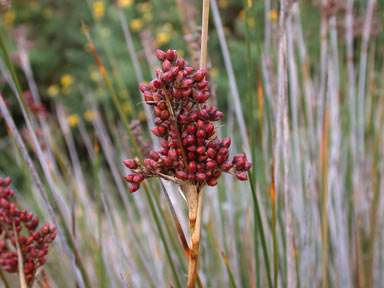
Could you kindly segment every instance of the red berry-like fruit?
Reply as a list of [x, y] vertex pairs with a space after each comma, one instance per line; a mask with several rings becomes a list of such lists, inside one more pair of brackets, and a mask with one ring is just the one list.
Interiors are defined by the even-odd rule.
[[207, 180], [207, 184], [210, 186], [216, 186], [217, 184], [217, 180], [214, 178], [212, 177]]
[[130, 169], [134, 169], [137, 168], [137, 163], [132, 159], [128, 159], [123, 162], [126, 167]]
[[133, 183], [135, 184], [131, 184], [130, 183], [129, 188], [130, 193], [136, 192], [139, 188], [140, 186], [141, 185], [137, 184]]
[[159, 61], [164, 61], [166, 56], [166, 53], [163, 51], [159, 49], [157, 50], [156, 51], [156, 55]]
[[231, 138], [227, 137], [223, 139], [221, 143], [222, 145], [223, 146], [227, 148], [229, 148], [231, 144]]
[[241, 181], [246, 181], [248, 178], [246, 172], [241, 171], [236, 173], [236, 177]]

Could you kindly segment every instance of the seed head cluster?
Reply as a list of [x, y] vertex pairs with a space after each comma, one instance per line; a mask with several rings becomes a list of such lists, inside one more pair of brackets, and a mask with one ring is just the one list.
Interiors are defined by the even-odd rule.
[[195, 70], [194, 68], [187, 66], [183, 58], [177, 58], [177, 52], [171, 49], [166, 52], [160, 50], [156, 50], [156, 56], [162, 63], [161, 68], [156, 71], [156, 77], [147, 85], [141, 83], [139, 87], [144, 96], [145, 101], [148, 105], [152, 105], [156, 116], [154, 120], [156, 126], [152, 129], [152, 133], [161, 139], [161, 150], [150, 152], [150, 158], [145, 159], [142, 166], [137, 158], [125, 160], [124, 164], [134, 173], [128, 174], [125, 178], [130, 184], [129, 189], [131, 193], [138, 190], [141, 182], [145, 179], [151, 177], [161, 177], [167, 179], [173, 179], [178, 182], [187, 181], [201, 187], [206, 184], [210, 186], [215, 186], [222, 172], [227, 172], [233, 174], [240, 180], [247, 180], [247, 172], [253, 164], [247, 162], [244, 154], [235, 155], [232, 161], [229, 161], [229, 148], [232, 140], [228, 137], [220, 141], [216, 135], [214, 123], [223, 117], [223, 113], [216, 108], [205, 103], [210, 96], [208, 83], [205, 79], [207, 73], [206, 69]]
[[11, 177], [0, 178], [0, 264], [3, 269], [10, 273], [18, 273], [18, 265], [17, 240], [20, 247], [23, 262], [26, 281], [30, 283], [33, 279], [37, 269], [45, 263], [49, 245], [56, 238], [56, 227], [51, 226], [46, 222], [38, 231], [39, 218], [34, 216], [34, 214], [27, 211], [18, 209], [11, 199], [15, 192], [9, 186], [11, 182]]

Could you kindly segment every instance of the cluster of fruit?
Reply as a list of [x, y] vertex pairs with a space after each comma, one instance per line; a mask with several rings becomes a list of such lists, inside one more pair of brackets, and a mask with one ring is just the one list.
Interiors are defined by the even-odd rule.
[[220, 141], [216, 135], [214, 123], [224, 116], [216, 107], [205, 104], [210, 95], [208, 87], [208, 83], [205, 79], [207, 72], [204, 68], [196, 71], [193, 67], [186, 66], [184, 58], [178, 58], [175, 50], [162, 51], [157, 49], [156, 56], [162, 63], [162, 68], [156, 71], [157, 78], [151, 81], [148, 85], [140, 83], [140, 89], [147, 104], [154, 106], [155, 120], [156, 127], [152, 129], [152, 133], [158, 137], [162, 138], [161, 143], [162, 148], [158, 151], [151, 151], [150, 158], [144, 159], [144, 165], [140, 165], [139, 159], [128, 159], [123, 162], [133, 173], [127, 175], [125, 179], [130, 183], [130, 193], [138, 190], [142, 181], [146, 178], [153, 177], [161, 177], [169, 179], [173, 177], [179, 181], [187, 181], [199, 186], [206, 185], [215, 186], [222, 172], [228, 172], [234, 174], [240, 180], [247, 180], [247, 172], [253, 164], [247, 162], [244, 154], [238, 154], [230, 162], [228, 149], [232, 141], [228, 137]]

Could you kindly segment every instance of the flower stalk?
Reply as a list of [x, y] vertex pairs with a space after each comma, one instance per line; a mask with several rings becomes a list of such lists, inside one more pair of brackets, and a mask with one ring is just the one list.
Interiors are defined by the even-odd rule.
[[140, 84], [139, 88], [143, 95], [145, 102], [153, 107], [156, 118], [154, 119], [155, 127], [151, 130], [154, 135], [160, 138], [161, 149], [157, 151], [151, 151], [148, 158], [144, 159], [142, 164], [138, 158], [124, 160], [124, 165], [133, 172], [125, 177], [126, 181], [130, 183], [129, 189], [131, 193], [137, 191], [144, 180], [148, 178], [157, 177], [173, 182], [180, 186], [187, 200], [189, 214], [190, 234], [190, 250], [187, 254], [189, 263], [188, 276], [188, 288], [195, 287], [199, 252], [202, 204], [203, 194], [202, 190], [204, 186], [215, 186], [223, 171], [235, 175], [239, 180], [244, 181], [248, 179], [247, 172], [253, 165], [246, 160], [245, 154], [234, 155], [233, 161], [229, 161], [229, 148], [232, 140], [228, 137], [220, 141], [216, 135], [214, 123], [223, 117], [223, 113], [216, 108], [205, 103], [210, 95], [208, 83], [205, 79], [207, 74], [205, 67], [207, 51], [209, 1], [204, 1], [200, 69], [196, 70], [188, 66], [183, 58], [177, 58], [177, 52], [171, 49], [167, 51], [157, 50], [156, 55], [161, 64], [161, 69], [156, 70], [156, 77], [148, 84]]

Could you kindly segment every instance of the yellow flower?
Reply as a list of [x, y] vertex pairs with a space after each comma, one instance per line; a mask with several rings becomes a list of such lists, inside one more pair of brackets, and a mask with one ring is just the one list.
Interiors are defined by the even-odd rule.
[[74, 127], [78, 125], [79, 121], [79, 119], [77, 115], [76, 114], [72, 114], [68, 116], [67, 119], [69, 126]]
[[105, 12], [105, 10], [104, 3], [100, 1], [98, 1], [93, 3], [93, 10], [95, 18], [99, 19], [103, 17]]
[[94, 111], [88, 110], [84, 113], [84, 117], [86, 121], [90, 122], [94, 119], [96, 115], [95, 115]]
[[228, 5], [228, 0], [219, 0], [218, 2], [218, 6], [221, 8], [226, 8]]
[[74, 80], [73, 76], [72, 76], [68, 74], [64, 74], [64, 76], [63, 74], [60, 80], [62, 86], [64, 87], [68, 87], [72, 85], [74, 81]]
[[5, 25], [8, 29], [11, 28], [12, 28], [14, 20], [15, 20], [16, 15], [15, 11], [10, 9], [10, 10], [7, 11], [4, 16]]
[[249, 27], [253, 27], [255, 25], [255, 21], [254, 18], [250, 17], [249, 19], [248, 17], [248, 23]]
[[271, 9], [269, 13], [269, 19], [272, 21], [277, 21], [278, 19], [278, 13], [276, 9]]
[[146, 115], [144, 111], [140, 111], [138, 115], [138, 119], [143, 122], [144, 121], [146, 120]]
[[152, 10], [152, 6], [151, 2], [147, 1], [149, 2], [146, 2], [138, 4], [138, 10], [143, 13], [148, 12]]
[[156, 41], [158, 46], [162, 46], [163, 45], [169, 41], [171, 37], [169, 33], [165, 32], [160, 32], [156, 37]]
[[133, 4], [133, 0], [119, 0], [119, 3], [121, 7], [129, 7]]
[[59, 86], [54, 84], [55, 85], [50, 85], [47, 90], [47, 94], [52, 97], [56, 96], [59, 92]]
[[137, 18], [132, 20], [131, 19], [130, 26], [132, 30], [132, 31], [136, 32], [140, 30], [143, 26], [143, 24], [144, 24], [142, 19], [141, 18]]

